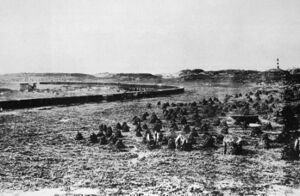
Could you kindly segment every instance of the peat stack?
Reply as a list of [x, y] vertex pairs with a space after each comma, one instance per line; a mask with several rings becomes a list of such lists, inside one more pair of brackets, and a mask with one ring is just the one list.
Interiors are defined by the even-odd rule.
[[99, 131], [97, 134], [97, 137], [101, 137], [104, 136], [104, 132], [100, 130]]
[[101, 136], [100, 139], [99, 143], [100, 145], [104, 145], [108, 144], [108, 142], [105, 136]]
[[147, 103], [146, 107], [149, 109], [153, 106], [152, 105], [151, 103]]
[[147, 124], [143, 124], [142, 127], [143, 129], [147, 130], [148, 128]]
[[160, 123], [155, 123], [154, 127], [153, 128], [154, 131], [160, 132], [162, 128], [162, 124]]
[[123, 136], [120, 130], [118, 129], [117, 129], [114, 134], [116, 138], [122, 138]]
[[167, 148], [173, 150], [176, 148], [175, 139], [171, 137], [170, 139], [169, 137], [168, 144]]
[[142, 137], [143, 136], [139, 130], [137, 133], [136, 131], [136, 137]]
[[122, 149], [126, 147], [121, 139], [118, 139], [115, 144], [115, 147], [118, 149]]
[[75, 135], [75, 140], [83, 140], [84, 138], [81, 132], [77, 132], [76, 137]]
[[225, 137], [223, 140], [224, 146], [224, 154], [239, 155], [241, 155], [243, 152], [243, 142], [241, 138], [237, 137], [232, 137], [233, 136], [229, 137]]
[[113, 133], [112, 129], [109, 125], [109, 127], [107, 127], [107, 129], [105, 133], [106, 138], [107, 137], [111, 137]]
[[90, 136], [90, 142], [93, 143], [97, 143], [98, 141], [97, 135], [94, 133], [93, 132]]
[[180, 149], [180, 150], [187, 151], [191, 151], [192, 149], [192, 144], [189, 140], [188, 142], [183, 143]]
[[154, 113], [153, 112], [150, 118], [150, 123], [153, 124], [157, 121], [158, 118], [157, 115]]
[[136, 115], [133, 119], [133, 125], [136, 125], [140, 123], [141, 121], [142, 120], [138, 117]]
[[118, 122], [116, 125], [116, 129], [122, 129], [122, 127], [120, 123]]
[[139, 124], [135, 127], [134, 132], [141, 131], [142, 131], [142, 129], [140, 124]]
[[208, 148], [216, 146], [214, 144], [214, 142], [215, 142], [213, 137], [210, 135], [209, 134], [205, 134], [203, 140], [203, 147]]
[[99, 126], [99, 130], [105, 132], [107, 131], [107, 125], [103, 124], [102, 124]]
[[122, 131], [125, 132], [129, 132], [130, 128], [125, 121], [124, 123], [123, 121], [122, 127]]
[[153, 138], [151, 139], [149, 139], [151, 140], [147, 142], [147, 148], [151, 150], [155, 148], [156, 148], [156, 144]]
[[149, 116], [148, 112], [145, 112], [142, 116], [141, 118], [143, 122], [144, 121], [147, 120], [148, 115]]

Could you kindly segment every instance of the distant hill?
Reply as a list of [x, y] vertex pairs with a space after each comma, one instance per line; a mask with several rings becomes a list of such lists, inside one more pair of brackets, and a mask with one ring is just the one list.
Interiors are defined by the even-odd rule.
[[6, 74], [0, 75], [0, 83], [5, 83], [14, 82], [18, 83], [23, 82], [34, 82], [55, 81], [98, 81], [104, 79], [104, 80], [113, 81], [125, 81], [140, 82], [138, 81], [147, 82], [161, 82], [162, 76], [163, 75], [155, 75], [148, 73], [110, 73], [106, 72], [104, 73], [100, 73], [93, 75], [78, 73], [20, 73]]
[[[206, 71], [202, 69], [185, 69], [177, 73], [164, 73], [155, 75], [150, 73], [112, 73], [106, 72], [93, 75], [78, 73], [24, 73], [6, 74], [0, 75], [0, 83], [7, 83], [14, 82], [18, 83], [23, 82], [32, 82], [55, 81], [87, 81], [122, 82], [138, 82], [157, 83], [175, 81], [194, 81], [217, 82], [252, 82], [265, 81], [262, 79], [267, 76], [274, 79], [275, 72], [271, 70], [263, 71], [230, 69], [226, 70]], [[292, 70], [285, 71], [290, 73], [289, 79], [298, 83], [300, 83], [300, 69], [292, 69]], [[281, 77], [277, 77], [278, 73], [276, 76], [277, 80], [281, 81]], [[279, 71], [275, 68], [276, 73]]]
[[113, 73], [105, 72], [101, 73], [98, 73], [93, 76], [95, 76], [99, 78], [111, 78], [115, 75]]
[[261, 72], [253, 70], [225, 70], [209, 71], [205, 71], [201, 69], [195, 69], [189, 70], [191, 69], [188, 69], [180, 71], [179, 75], [180, 79], [184, 80], [185, 81], [202, 80], [217, 81], [232, 81], [237, 82], [250, 81], [254, 81], [261, 77]]
[[122, 81], [142, 81], [157, 82], [161, 80], [162, 79], [162, 75], [155, 75], [148, 73], [109, 73], [105, 72], [107, 73], [99, 73], [94, 76], [96, 76], [100, 78], [106, 79], [110, 79]]
[[98, 78], [92, 75], [79, 73], [14, 73], [12, 74], [6, 74], [0, 75], [0, 82], [32, 82], [51, 81], [78, 81], [95, 80]]

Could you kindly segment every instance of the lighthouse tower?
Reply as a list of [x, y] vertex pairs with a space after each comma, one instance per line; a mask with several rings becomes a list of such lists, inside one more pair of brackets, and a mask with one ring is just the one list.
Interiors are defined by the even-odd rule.
[[279, 64], [279, 58], [277, 58], [277, 69], [280, 69]]

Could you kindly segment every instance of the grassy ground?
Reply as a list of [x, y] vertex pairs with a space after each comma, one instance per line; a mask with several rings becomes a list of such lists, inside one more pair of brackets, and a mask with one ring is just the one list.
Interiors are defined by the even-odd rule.
[[[223, 148], [220, 144], [216, 148], [208, 149], [200, 149], [189, 152], [167, 150], [165, 147], [149, 151], [139, 138], [135, 137], [133, 132], [124, 133], [124, 142], [127, 147], [124, 152], [119, 152], [108, 146], [101, 146], [97, 144], [90, 144], [88, 137], [93, 132], [97, 133], [100, 123], [114, 125], [118, 122], [130, 121], [134, 115], [140, 115], [146, 111], [150, 113], [155, 112], [162, 117], [162, 110], [156, 106], [157, 101], [169, 102], [183, 101], [187, 102], [198, 101], [204, 97], [213, 96], [223, 97], [225, 93], [229, 94], [254, 89], [250, 86], [244, 87], [227, 87], [221, 86], [213, 88], [195, 83], [184, 84], [187, 89], [185, 94], [167, 97], [138, 100], [132, 101], [82, 105], [66, 107], [55, 107], [42, 110], [40, 108], [27, 110], [18, 110], [10, 112], [0, 113], [0, 191], [11, 190], [29, 190], [46, 188], [69, 187], [85, 187], [98, 189], [102, 193], [118, 193], [175, 194], [183, 195], [188, 192], [192, 193], [213, 194], [267, 194], [271, 195], [278, 190], [273, 190], [274, 186], [281, 185], [292, 187], [297, 187], [300, 182], [300, 161], [288, 162], [280, 160], [280, 148], [273, 148], [268, 150], [256, 148], [254, 144], [259, 138], [252, 138], [250, 144], [245, 147], [249, 154], [243, 156], [223, 155]], [[235, 134], [249, 139], [249, 131], [230, 129], [230, 134]], [[73, 140], [77, 131], [81, 131], [86, 139], [82, 141]], [[146, 108], [146, 103], [152, 103], [153, 109]]]

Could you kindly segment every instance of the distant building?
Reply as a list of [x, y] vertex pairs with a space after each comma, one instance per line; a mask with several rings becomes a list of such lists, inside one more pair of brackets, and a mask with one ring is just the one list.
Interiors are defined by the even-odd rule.
[[290, 75], [289, 72], [281, 69], [271, 69], [269, 70], [268, 70], [264, 72], [263, 73], [263, 80], [266, 81], [270, 82], [275, 81], [277, 81], [288, 80]]
[[30, 92], [36, 90], [37, 86], [36, 82], [35, 84], [34, 82], [32, 85], [28, 83], [20, 83], [20, 91], [26, 91]]
[[288, 71], [284, 70], [279, 67], [279, 59], [277, 59], [277, 68], [275, 69], [271, 69], [264, 72], [263, 72], [262, 76], [262, 80], [266, 82], [272, 82], [288, 80], [290, 77], [290, 73]]

